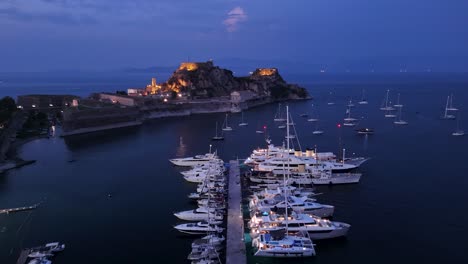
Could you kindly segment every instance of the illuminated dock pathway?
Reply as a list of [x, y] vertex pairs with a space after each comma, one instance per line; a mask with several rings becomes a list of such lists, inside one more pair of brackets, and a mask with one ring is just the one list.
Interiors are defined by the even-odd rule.
[[246, 264], [246, 251], [244, 239], [244, 233], [243, 218], [241, 208], [241, 203], [242, 199], [241, 190], [240, 175], [239, 162], [233, 159], [230, 163], [229, 178], [228, 201], [227, 237], [226, 264]]

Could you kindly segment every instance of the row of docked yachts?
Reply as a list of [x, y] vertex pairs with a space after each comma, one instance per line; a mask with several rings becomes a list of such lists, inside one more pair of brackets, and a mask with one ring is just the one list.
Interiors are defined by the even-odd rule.
[[201, 236], [201, 238], [194, 240], [192, 244], [192, 251], [187, 257], [193, 264], [198, 263], [202, 264], [220, 263], [220, 253], [223, 249], [225, 239], [223, 235], [224, 228], [222, 226], [226, 208], [226, 199], [225, 201], [226, 188], [225, 167], [223, 161], [217, 157], [216, 152], [212, 153], [210, 149], [210, 153], [187, 158], [175, 159], [170, 160], [174, 165], [189, 168], [181, 173], [186, 181], [197, 184], [196, 192], [188, 194], [188, 198], [196, 204], [196, 208], [189, 210], [173, 213], [177, 218], [187, 222], [174, 226], [175, 229], [185, 234], [196, 236]]
[[[272, 144], [270, 140], [267, 140], [267, 147], [263, 149], [255, 149], [250, 156], [246, 159], [244, 163], [252, 167], [251, 171], [248, 176], [253, 183], [274, 184], [281, 184], [284, 176], [287, 172], [289, 184], [312, 184], [317, 185], [359, 183], [362, 173], [351, 172], [360, 166], [369, 159], [363, 157], [353, 158], [345, 158], [346, 149], [343, 149], [343, 156], [341, 160], [337, 159], [336, 155], [330, 152], [317, 152], [316, 150], [308, 149], [304, 152], [300, 150], [294, 150], [283, 147], [278, 147]], [[285, 164], [289, 165], [286, 168]]]
[[[257, 149], [246, 159], [245, 164], [251, 166], [251, 170], [245, 174], [255, 186], [249, 186], [253, 192], [249, 199], [249, 206], [251, 217], [249, 223], [250, 233], [255, 256], [282, 258], [308, 257], [317, 255], [312, 241], [342, 237], [346, 236], [350, 228], [349, 224], [327, 219], [333, 216], [335, 210], [334, 206], [319, 203], [316, 198], [318, 194], [313, 189], [313, 184], [331, 184], [358, 183], [361, 176], [359, 173], [349, 173], [368, 159], [364, 158], [345, 159], [344, 149], [342, 159], [338, 160], [332, 152], [321, 153], [308, 149], [304, 153], [300, 150], [290, 150], [289, 145], [289, 110], [286, 106], [287, 116], [287, 142], [286, 147], [276, 147], [269, 141], [266, 149]], [[310, 187], [304, 189], [304, 185]]]

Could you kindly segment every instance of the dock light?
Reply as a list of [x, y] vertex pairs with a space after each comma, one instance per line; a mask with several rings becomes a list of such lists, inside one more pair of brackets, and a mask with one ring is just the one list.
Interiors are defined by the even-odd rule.
[[37, 106], [34, 104], [31, 106], [34, 108]]
[[265, 125], [264, 124], [263, 129], [266, 129], [268, 127]]
[[163, 98], [165, 99], [162, 101], [167, 102], [168, 101], [167, 98]]
[[18, 109], [22, 109], [24, 107], [20, 105], [17, 106]]
[[341, 128], [341, 124], [338, 123], [337, 126], [339, 128]]
[[49, 104], [49, 107], [53, 107], [53, 104]]

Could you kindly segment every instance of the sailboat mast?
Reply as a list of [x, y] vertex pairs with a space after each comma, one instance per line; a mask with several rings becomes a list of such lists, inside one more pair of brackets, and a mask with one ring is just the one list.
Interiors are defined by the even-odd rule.
[[450, 96], [448, 96], [447, 99], [445, 111], [445, 113], [444, 117], [447, 117], [449, 102]]
[[387, 90], [386, 98], [385, 102], [385, 106], [387, 109], [388, 105], [388, 100], [389, 94], [389, 90]]
[[[286, 185], [285, 174], [284, 176], [284, 188], [285, 206], [285, 217], [286, 229], [286, 233], [287, 235], [288, 227], [288, 207], [286, 191]], [[286, 108], [286, 112], [287, 118], [286, 116], [287, 130], [287, 148], [289, 152], [289, 107], [287, 104]], [[289, 154], [288, 152], [287, 159], [287, 169], [288, 179], [289, 181], [289, 175], [290, 171], [289, 164], [290, 166], [289, 158]]]

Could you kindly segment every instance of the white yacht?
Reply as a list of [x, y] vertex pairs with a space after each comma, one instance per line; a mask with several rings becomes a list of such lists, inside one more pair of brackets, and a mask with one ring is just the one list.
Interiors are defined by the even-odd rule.
[[[318, 203], [313, 199], [306, 197], [287, 196], [287, 206], [293, 210], [299, 212], [303, 212], [312, 214], [321, 217], [329, 217], [333, 215], [334, 211], [334, 206], [330, 205], [326, 205]], [[284, 209], [286, 204], [285, 199], [283, 195], [279, 195], [273, 198], [261, 199], [257, 197], [253, 197], [249, 204], [250, 210], [257, 210], [261, 212], [268, 212], [272, 210], [279, 209]]]
[[302, 157], [290, 156], [285, 158], [281, 157], [274, 158], [268, 159], [263, 162], [261, 162], [254, 168], [259, 171], [264, 171], [283, 170], [283, 164], [289, 163], [288, 168], [290, 170], [297, 170], [313, 168], [313, 167], [320, 166], [327, 170], [331, 170], [334, 172], [347, 171], [358, 168], [367, 159], [363, 159], [359, 162], [353, 163], [342, 162], [322, 161], [318, 161], [312, 157]]
[[450, 103], [447, 109], [449, 111], [458, 111], [459, 109], [453, 106], [453, 94], [451, 94], [450, 97]]
[[316, 253], [312, 242], [310, 238], [306, 236], [288, 235], [285, 229], [284, 229], [277, 232], [273, 232], [260, 235], [252, 240], [252, 245], [255, 251], [254, 256], [261, 257], [289, 258], [306, 257], [311, 257], [316, 255]]
[[285, 219], [284, 215], [279, 215], [275, 213], [258, 214], [253, 217], [250, 222], [251, 232], [254, 236], [262, 232], [268, 232], [280, 230], [286, 227], [292, 232], [297, 231], [307, 231], [312, 240], [329, 239], [346, 236], [351, 225], [341, 222], [331, 221], [327, 219], [323, 219], [309, 214], [299, 213], [292, 212], [288, 219]]
[[174, 228], [183, 233], [195, 235], [200, 235], [205, 234], [209, 232], [213, 232], [220, 233], [225, 229], [213, 223], [203, 222], [193, 222], [195, 223], [190, 223], [180, 224], [174, 227]]
[[214, 245], [204, 245], [203, 246], [192, 248], [192, 252], [188, 255], [187, 259], [190, 260], [212, 259], [216, 259], [220, 256], [219, 255]]
[[211, 152], [203, 155], [197, 155], [192, 157], [180, 158], [170, 159], [169, 161], [175, 165], [178, 166], [188, 167], [193, 166], [200, 165], [214, 161], [219, 160], [217, 154], [216, 156], [216, 152], [212, 153]]
[[197, 209], [178, 212], [173, 214], [177, 217], [182, 220], [189, 221], [208, 221], [209, 219], [213, 219], [218, 221], [222, 221], [224, 219], [222, 214], [214, 212], [215, 213], [209, 212], [207, 211], [209, 210], [200, 210], [200, 208], [197, 208]]
[[357, 183], [359, 182], [362, 175], [361, 173], [333, 173], [329, 170], [324, 170], [313, 173], [311, 173], [311, 180], [314, 185], [326, 185], [347, 184]]

